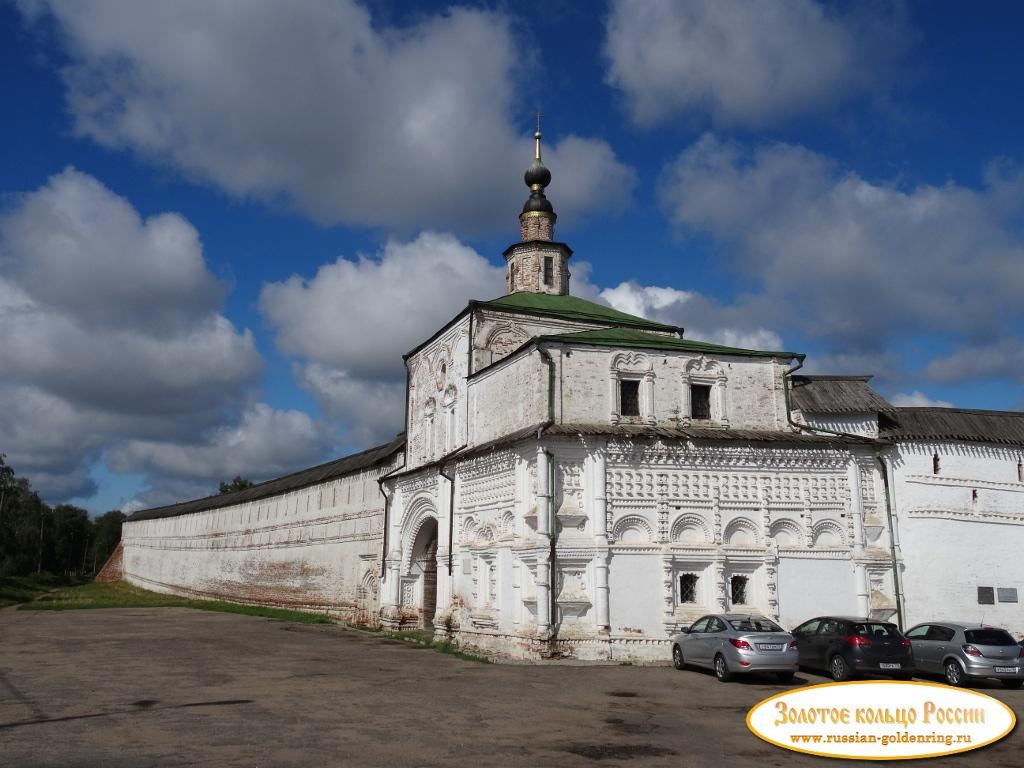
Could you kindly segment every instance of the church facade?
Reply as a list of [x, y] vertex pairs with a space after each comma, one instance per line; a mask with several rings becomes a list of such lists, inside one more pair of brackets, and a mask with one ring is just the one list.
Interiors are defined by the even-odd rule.
[[520, 216], [520, 240], [505, 251], [507, 295], [470, 304], [405, 357], [408, 378], [405, 432], [387, 445], [231, 494], [138, 512], [123, 528], [123, 571], [129, 581], [155, 590], [331, 612], [349, 621], [399, 628], [423, 628], [495, 657], [665, 661], [669, 636], [706, 612], [732, 610], [769, 615], [789, 627], [821, 613], [855, 614], [909, 623], [939, 618], [987, 621], [1024, 634], [1017, 590], [1024, 589], [1024, 567], [1015, 556], [1024, 543], [1024, 413], [894, 408], [870, 388], [869, 377], [802, 376], [803, 354], [733, 348], [686, 339], [682, 331], [569, 295], [571, 249], [554, 238], [556, 215], [545, 193], [551, 177], [541, 160], [539, 132], [534, 161], [524, 177], [531, 193]]

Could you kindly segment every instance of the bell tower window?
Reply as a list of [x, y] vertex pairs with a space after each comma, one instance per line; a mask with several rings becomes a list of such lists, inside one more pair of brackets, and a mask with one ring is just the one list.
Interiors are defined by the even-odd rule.
[[543, 261], [543, 283], [548, 286], [552, 285], [553, 281], [553, 257], [549, 256], [544, 256]]

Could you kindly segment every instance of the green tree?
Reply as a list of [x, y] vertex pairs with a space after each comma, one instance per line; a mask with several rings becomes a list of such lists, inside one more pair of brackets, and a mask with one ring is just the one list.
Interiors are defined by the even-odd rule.
[[93, 537], [91, 549], [91, 558], [90, 569], [94, 574], [103, 566], [120, 541], [122, 525], [127, 516], [119, 510], [112, 510], [93, 519]]
[[253, 482], [246, 478], [237, 475], [229, 482], [221, 482], [219, 485], [219, 493], [222, 494], [243, 490], [253, 486]]

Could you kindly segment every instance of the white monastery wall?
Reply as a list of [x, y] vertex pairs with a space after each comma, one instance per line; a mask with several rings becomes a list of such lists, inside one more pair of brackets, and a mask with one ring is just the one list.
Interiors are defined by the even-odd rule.
[[125, 522], [122, 536], [124, 577], [131, 583], [155, 591], [204, 598], [328, 612], [349, 620], [376, 623], [384, 500], [376, 480], [395, 466], [381, 465], [314, 486], [253, 502], [178, 516]]
[[[720, 358], [716, 359], [690, 354], [641, 350], [626, 352], [601, 348], [574, 348], [570, 352], [564, 348], [558, 357], [559, 365], [557, 406], [561, 422], [569, 423], [614, 423], [620, 421], [619, 380], [640, 379], [640, 416], [632, 421], [668, 426], [690, 424], [689, 383], [705, 383], [712, 386], [710, 424], [745, 429], [777, 430], [786, 429], [782, 368], [771, 359]], [[629, 423], [630, 417], [621, 417], [621, 423]]]
[[406, 431], [407, 439], [406, 459], [409, 469], [431, 462], [465, 444], [468, 432], [466, 380], [469, 373], [469, 316], [462, 318], [407, 359], [409, 381]]
[[543, 361], [540, 353], [535, 350], [496, 364], [469, 381], [469, 404], [472, 424], [469, 444], [474, 447], [532, 425], [543, 423], [548, 417], [548, 366]]
[[[906, 567], [903, 579], [908, 625], [932, 619], [980, 621], [1004, 627], [1018, 637], [1024, 636], [1024, 483], [1018, 480], [1017, 467], [1022, 455], [1020, 449], [968, 442], [900, 442], [894, 451], [895, 499], [900, 521], [900, 536]], [[992, 589], [992, 604], [979, 602], [979, 587]], [[936, 454], [940, 458], [937, 475], [933, 464]]]

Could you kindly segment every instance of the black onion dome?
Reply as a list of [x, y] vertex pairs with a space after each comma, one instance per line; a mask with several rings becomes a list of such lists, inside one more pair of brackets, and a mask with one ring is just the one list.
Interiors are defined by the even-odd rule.
[[523, 213], [536, 212], [554, 213], [552, 204], [541, 191], [533, 191], [524, 205], [522, 211]]
[[541, 159], [541, 149], [540, 145], [541, 135], [539, 129], [534, 135], [536, 146], [535, 158], [524, 175], [524, 181], [531, 190], [531, 195], [524, 205], [522, 211], [524, 213], [536, 212], [554, 215], [553, 207], [544, 194], [544, 189], [551, 183], [551, 173], [544, 165]]
[[536, 184], [541, 187], [545, 187], [549, 185], [551, 181], [551, 173], [543, 164], [540, 159], [535, 159], [527, 170], [524, 175], [524, 180], [527, 186], [533, 188]]

